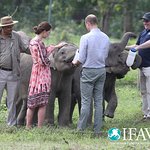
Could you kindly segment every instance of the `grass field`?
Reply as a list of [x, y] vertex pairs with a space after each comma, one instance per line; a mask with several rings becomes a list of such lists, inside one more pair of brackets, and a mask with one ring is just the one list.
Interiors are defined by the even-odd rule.
[[[127, 74], [125, 78], [117, 80], [116, 86], [116, 90], [118, 97], [118, 106], [115, 113], [115, 117], [113, 119], [107, 118], [105, 120], [104, 125], [102, 129], [103, 135], [99, 138], [94, 138], [92, 132], [92, 127], [87, 128], [87, 129], [84, 133], [80, 133], [76, 132], [76, 126], [78, 118], [78, 112], [77, 107], [74, 113], [73, 120], [73, 124], [66, 128], [62, 128], [58, 127], [56, 121], [56, 126], [50, 127], [45, 126], [41, 129], [34, 128], [30, 130], [26, 130], [25, 127], [18, 128], [14, 127], [11, 128], [7, 126], [5, 122], [7, 117], [7, 113], [5, 103], [5, 95], [1, 103], [0, 112], [0, 150], [122, 150], [120, 149], [127, 150], [146, 150], [150, 149], [150, 122], [141, 122], [142, 115], [141, 106], [142, 106], [140, 93], [137, 87], [138, 70], [132, 71]], [[111, 141], [108, 137], [108, 130], [115, 127], [121, 131], [121, 138], [116, 141]], [[123, 138], [123, 128], [127, 128], [125, 133], [126, 139]], [[129, 129], [132, 129], [135, 133], [131, 137]], [[54, 115], [57, 115], [57, 107]], [[145, 127], [148, 131], [146, 132]]]

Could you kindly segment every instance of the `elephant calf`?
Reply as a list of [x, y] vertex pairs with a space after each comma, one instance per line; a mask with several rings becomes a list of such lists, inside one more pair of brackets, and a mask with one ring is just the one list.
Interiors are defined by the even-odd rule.
[[[54, 124], [54, 115], [55, 99], [57, 96], [59, 105], [58, 120], [58, 124], [61, 126], [65, 126], [69, 124], [70, 109], [71, 103], [71, 98], [72, 80], [75, 68], [72, 67], [71, 62], [74, 56], [77, 49], [76, 45], [70, 44], [68, 42], [68, 44], [59, 49], [55, 50], [49, 57], [51, 61], [51, 89], [50, 96], [46, 111], [46, 116], [45, 121], [50, 124]], [[32, 59], [31, 55], [23, 54], [21, 54], [21, 63], [20, 61], [21, 69], [21, 85], [19, 90], [19, 94], [17, 102], [17, 121], [18, 125], [24, 125], [27, 106], [28, 85], [29, 83], [32, 66]]]
[[[126, 45], [127, 45], [129, 38], [134, 37], [136, 37], [134, 33], [128, 32], [124, 34], [120, 42], [116, 43], [111, 43], [110, 45], [108, 57], [106, 60], [106, 78], [104, 86], [104, 93], [103, 95], [104, 99], [107, 103], [106, 109], [104, 109], [104, 115], [108, 117], [113, 118], [114, 117], [114, 113], [116, 109], [118, 102], [117, 95], [115, 89], [116, 78], [123, 78], [127, 73], [130, 69], [126, 64], [126, 60], [128, 55], [128, 52], [124, 50]], [[79, 82], [80, 78], [80, 74], [81, 66], [75, 71], [74, 75], [73, 84], [73, 98], [71, 108], [70, 120], [72, 123], [72, 116], [75, 104], [78, 99], [79, 108], [80, 110], [81, 106], [81, 101], [79, 88], [80, 88]], [[141, 63], [141, 57], [138, 55], [137, 54], [134, 63], [131, 67], [133, 69], [135, 69], [139, 67]]]

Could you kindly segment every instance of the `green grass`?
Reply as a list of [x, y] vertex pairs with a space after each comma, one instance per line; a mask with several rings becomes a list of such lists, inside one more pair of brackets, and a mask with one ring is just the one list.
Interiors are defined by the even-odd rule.
[[[110, 141], [107, 136], [108, 129], [115, 127], [122, 131], [124, 127], [125, 128], [137, 128], [137, 135], [140, 128], [150, 128], [150, 122], [144, 122], [140, 121], [142, 117], [142, 113], [141, 108], [142, 107], [141, 100], [140, 92], [137, 87], [138, 70], [131, 70], [126, 76], [126, 77], [122, 79], [118, 79], [116, 85], [116, 90], [118, 98], [118, 106], [115, 113], [115, 117], [113, 119], [107, 118], [105, 120], [104, 125], [102, 129], [103, 135], [99, 138], [94, 138], [93, 136], [92, 127], [88, 127], [84, 133], [80, 133], [76, 132], [76, 126], [78, 118], [78, 111], [76, 106], [73, 118], [73, 123], [70, 127], [62, 128], [58, 127], [56, 121], [56, 126], [50, 127], [45, 126], [41, 129], [34, 128], [30, 130], [26, 130], [25, 127], [18, 128], [14, 127], [7, 127], [6, 123], [7, 113], [5, 103], [5, 97], [3, 97], [0, 109], [0, 150], [59, 150], [116, 150], [146, 150], [150, 149], [150, 140], [147, 136], [147, 141], [144, 141], [141, 136], [137, 142], [134, 137], [133, 140], [123, 140], [122, 136], [121, 139], [117, 141]], [[58, 106], [55, 111], [55, 119], [57, 118]]]
[[[45, 126], [41, 129], [34, 128], [30, 130], [26, 130], [25, 127], [18, 128], [14, 127], [7, 127], [6, 122], [5, 124], [7, 113], [5, 103], [5, 98], [3, 98], [0, 110], [0, 150], [32, 150], [90, 150], [110, 150], [114, 149], [118, 150], [122, 149], [127, 150], [138, 150], [146, 150], [150, 149], [150, 143], [149, 145], [150, 140], [149, 138], [145, 141], [141, 138], [137, 141], [133, 140], [133, 141], [121, 139], [115, 142], [108, 139], [107, 135], [108, 129], [115, 127], [121, 130], [121, 132], [123, 128], [137, 128], [138, 131], [141, 128], [149, 128], [150, 122], [141, 122], [142, 115], [141, 106], [141, 99], [139, 90], [137, 88], [137, 84], [138, 70], [132, 71], [127, 74], [125, 78], [117, 80], [116, 86], [116, 90], [118, 97], [118, 106], [115, 113], [115, 117], [113, 119], [107, 118], [105, 120], [104, 125], [102, 129], [103, 135], [99, 138], [93, 138], [92, 133], [92, 127], [87, 128], [84, 133], [80, 133], [76, 132], [76, 126], [78, 118], [78, 111], [76, 106], [73, 118], [73, 123], [70, 127], [62, 128], [58, 127], [56, 121], [56, 126], [50, 127]], [[55, 119], [57, 114], [58, 109], [55, 112]]]

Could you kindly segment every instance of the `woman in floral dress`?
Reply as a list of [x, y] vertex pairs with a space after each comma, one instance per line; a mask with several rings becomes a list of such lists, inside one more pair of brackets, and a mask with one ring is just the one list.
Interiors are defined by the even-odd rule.
[[48, 37], [50, 33], [51, 29], [51, 25], [47, 22], [42, 22], [37, 26], [36, 26], [33, 28], [36, 35], [30, 42], [30, 49], [32, 57], [33, 63], [32, 69], [29, 86], [29, 92], [27, 104], [28, 110], [27, 108], [26, 122], [26, 126], [27, 128], [31, 128], [32, 126], [33, 115], [36, 107], [37, 109], [38, 107], [38, 115], [37, 113], [38, 119], [38, 126], [39, 128], [42, 127], [44, 120], [46, 108], [47, 103], [48, 105], [49, 94], [50, 96], [51, 83], [51, 79], [50, 62], [48, 58], [48, 56], [55, 48], [59, 48], [63, 46], [64, 44], [65, 43], [61, 43], [57, 45], [52, 45], [48, 47], [45, 47], [44, 42], [43, 44], [42, 40]]

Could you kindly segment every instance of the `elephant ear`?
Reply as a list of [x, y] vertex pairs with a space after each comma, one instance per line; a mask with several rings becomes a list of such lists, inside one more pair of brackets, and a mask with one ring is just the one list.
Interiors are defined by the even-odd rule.
[[29, 43], [32, 38], [28, 36], [25, 32], [21, 31], [17, 31], [17, 32], [20, 36], [24, 44], [29, 45]]
[[124, 51], [125, 47], [127, 44], [129, 39], [131, 38], [135, 38], [136, 36], [134, 33], [130, 32], [126, 32], [121, 39], [121, 41], [119, 42], [112, 43], [110, 44], [108, 56], [106, 60], [106, 66], [115, 66], [118, 64], [118, 60], [117, 62], [119, 55], [122, 54], [120, 53]]
[[58, 51], [58, 49], [55, 50], [51, 53], [50, 54], [48, 57], [48, 58], [50, 61], [50, 67], [54, 69], [55, 70], [56, 70], [55, 61], [54, 59], [55, 51]]
[[[26, 47], [26, 48], [30, 47], [29, 46], [30, 41], [32, 38], [28, 36], [25, 32], [21, 31], [16, 31], [18, 32], [15, 31], [20, 37], [22, 41]], [[27, 51], [25, 53], [29, 54], [30, 56], [31, 54], [31, 53], [29, 49], [27, 49]], [[24, 54], [24, 51], [23, 48], [22, 50], [20, 46], [20, 52], [22, 53], [23, 52]]]
[[117, 62], [119, 54], [121, 53], [121, 49], [122, 49], [119, 43], [111, 43], [109, 49], [108, 57], [106, 59], [106, 66], [116, 66], [118, 62]]
[[140, 55], [136, 55], [134, 63], [134, 64], [130, 67], [134, 70], [140, 67], [141, 63], [142, 63], [142, 59]]

